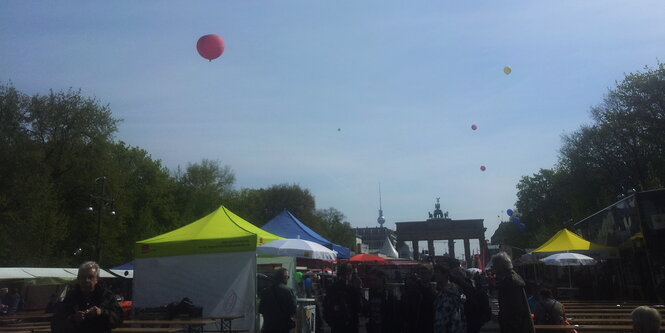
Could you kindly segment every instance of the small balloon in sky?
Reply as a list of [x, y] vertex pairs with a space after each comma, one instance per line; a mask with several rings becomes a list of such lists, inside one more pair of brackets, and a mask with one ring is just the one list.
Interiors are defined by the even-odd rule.
[[506, 66], [503, 68], [503, 72], [507, 75], [511, 74], [512, 70], [510, 66]]
[[476, 124], [472, 124], [471, 127], [471, 129], [475, 131], [476, 129], [477, 131], [477, 127], [478, 128]]
[[480, 170], [484, 172], [485, 170], [486, 172], [486, 167], [483, 165], [481, 165], [480, 168]]
[[338, 128], [337, 130], [338, 132], [341, 131], [341, 128]]
[[210, 61], [219, 57], [223, 53], [224, 49], [224, 40], [219, 36], [215, 34], [208, 34], [200, 37], [197, 43], [197, 50], [200, 55], [204, 58]]
[[520, 219], [517, 217], [512, 217], [512, 222], [516, 224], [519, 224], [520, 223]]
[[513, 211], [512, 209], [507, 209], [506, 213], [508, 216], [512, 216], [514, 212]]
[[525, 229], [525, 225], [524, 223], [520, 223], [519, 222], [518, 227], [520, 231], [524, 231]]

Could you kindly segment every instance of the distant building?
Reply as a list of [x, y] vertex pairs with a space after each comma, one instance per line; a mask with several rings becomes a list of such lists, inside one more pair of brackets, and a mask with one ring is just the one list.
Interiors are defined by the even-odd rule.
[[[396, 222], [397, 249], [401, 253], [403, 248], [407, 243], [411, 243], [412, 252], [414, 259], [419, 260], [420, 255], [424, 253], [430, 258], [445, 257], [455, 258], [455, 241], [460, 239], [463, 243], [464, 249], [464, 261], [468, 263], [471, 262], [470, 238], [479, 240], [480, 254], [480, 263], [481, 269], [485, 265], [487, 257], [487, 246], [484, 234], [486, 230], [483, 224], [483, 219], [476, 219], [454, 220], [450, 218], [448, 212], [441, 209], [440, 198], [436, 198], [435, 210], [428, 213], [429, 219], [422, 221]], [[448, 253], [435, 253], [434, 241], [443, 240], [448, 241]], [[427, 249], [421, 252], [418, 246], [419, 241], [427, 241]]]
[[395, 246], [396, 242], [396, 238], [395, 231], [384, 227], [365, 227], [363, 228], [355, 228], [356, 233], [357, 237], [362, 238], [362, 244], [367, 246], [367, 253], [374, 254], [380, 253], [384, 246], [387, 239], [391, 242], [393, 247]]

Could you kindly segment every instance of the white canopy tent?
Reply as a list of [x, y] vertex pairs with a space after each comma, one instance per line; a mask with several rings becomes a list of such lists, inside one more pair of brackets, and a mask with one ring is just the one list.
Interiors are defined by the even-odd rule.
[[[78, 268], [54, 268], [32, 267], [0, 267], [0, 280], [13, 279], [22, 279], [45, 278], [58, 278], [68, 280], [72, 280], [76, 279], [78, 272]], [[117, 277], [102, 269], [100, 273], [100, 278], [113, 278]]]

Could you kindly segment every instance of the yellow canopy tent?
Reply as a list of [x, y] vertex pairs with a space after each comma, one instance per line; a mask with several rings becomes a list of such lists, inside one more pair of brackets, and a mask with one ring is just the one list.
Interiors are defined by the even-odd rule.
[[203, 307], [203, 317], [244, 316], [233, 323], [253, 332], [255, 323], [254, 309], [256, 308], [256, 246], [282, 238], [257, 227], [220, 205], [218, 209], [208, 215], [180, 228], [136, 243], [136, 258], [134, 262], [133, 299], [135, 308], [159, 307], [187, 297], [196, 305]]
[[565, 228], [558, 232], [546, 242], [538, 248], [534, 249], [531, 253], [556, 252], [579, 251], [584, 251], [605, 252], [613, 256], [616, 255], [616, 248], [608, 246], [597, 244], [586, 240]]
[[233, 213], [224, 206], [220, 206], [218, 209], [208, 215], [180, 228], [136, 243], [136, 253], [138, 258], [159, 257], [208, 253], [255, 251], [256, 246], [282, 238], [257, 227]]

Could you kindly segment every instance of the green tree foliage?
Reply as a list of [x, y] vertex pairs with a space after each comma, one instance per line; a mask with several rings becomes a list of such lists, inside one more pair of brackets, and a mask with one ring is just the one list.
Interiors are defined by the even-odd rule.
[[210, 213], [219, 207], [225, 200], [233, 195], [233, 185], [235, 181], [235, 175], [229, 166], [222, 166], [220, 161], [204, 159], [199, 163], [189, 163], [184, 172], [177, 170], [175, 177], [177, 183], [176, 196], [176, 204], [183, 222], [191, 222]]
[[301, 188], [298, 184], [277, 184], [264, 189], [246, 189], [239, 192], [232, 207], [249, 220], [258, 226], [262, 226], [284, 210], [287, 210], [310, 227], [318, 225], [315, 214], [315, 199], [309, 190]]
[[258, 226], [262, 226], [281, 212], [286, 209], [307, 226], [332, 242], [352, 248], [355, 242], [355, 233], [349, 222], [345, 221], [345, 215], [333, 208], [317, 210], [315, 206], [315, 198], [309, 191], [295, 184], [278, 184], [265, 189], [244, 189], [237, 192], [233, 199], [229, 201], [228, 207], [242, 217]]
[[65, 261], [63, 245], [71, 240], [67, 231], [88, 231], [83, 228], [82, 192], [85, 188], [86, 176], [98, 168], [100, 164], [93, 163], [91, 157], [107, 148], [118, 121], [110, 117], [110, 110], [93, 99], [82, 97], [79, 91], [51, 92], [47, 95], [37, 95], [29, 97], [8, 86], [1, 86], [0, 91], [0, 111], [2, 122], [2, 163], [0, 194], [1, 233], [9, 238], [5, 244], [10, 244], [6, 260], [18, 264], [41, 264], [52, 257], [60, 257], [60, 262]]
[[114, 140], [119, 120], [112, 117], [110, 109], [95, 99], [82, 96], [80, 91], [50, 92], [46, 95], [27, 96], [9, 85], [0, 85], [0, 205], [0, 242], [4, 250], [0, 253], [0, 266], [74, 266], [85, 260], [96, 259], [97, 226], [100, 221], [101, 264], [106, 267], [121, 264], [134, 258], [133, 248], [136, 241], [158, 235], [199, 219], [224, 204], [239, 215], [260, 226], [283, 210], [288, 209], [311, 228], [334, 241], [345, 244], [351, 229], [341, 213], [336, 211], [316, 212], [314, 196], [307, 190], [295, 185], [275, 185], [266, 189], [250, 189], [234, 190], [235, 175], [231, 169], [217, 161], [205, 159], [172, 173], [146, 151]]
[[353, 249], [355, 248], [355, 232], [349, 222], [345, 221], [345, 216], [338, 210], [331, 207], [331, 208], [319, 210], [316, 213], [322, 223], [324, 232], [323, 233], [329, 240], [337, 244]]
[[577, 221], [616, 201], [617, 197], [633, 189], [640, 191], [664, 187], [665, 180], [665, 65], [660, 62], [655, 70], [647, 67], [643, 71], [628, 74], [609, 91], [601, 103], [590, 110], [593, 122], [570, 134], [564, 136], [558, 164], [553, 170], [543, 170], [532, 176], [524, 176], [517, 185], [518, 192], [516, 205], [527, 227], [525, 232], [512, 234], [508, 237], [506, 232], [500, 233], [510, 242], [523, 244], [526, 248], [539, 245], [571, 221]]

